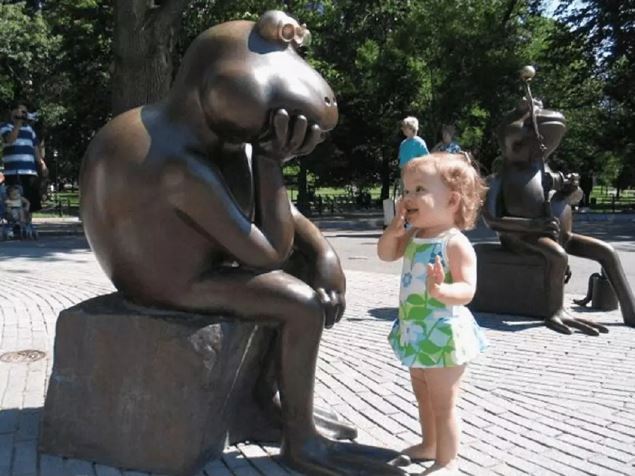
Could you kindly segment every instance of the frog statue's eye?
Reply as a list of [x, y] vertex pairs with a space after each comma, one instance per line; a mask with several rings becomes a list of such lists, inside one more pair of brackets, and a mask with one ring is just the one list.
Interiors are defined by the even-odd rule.
[[278, 29], [278, 35], [280, 39], [287, 43], [293, 40], [295, 36], [295, 26], [291, 23], [286, 23], [280, 25]]
[[292, 44], [297, 47], [309, 45], [310, 40], [310, 33], [304, 24], [300, 25], [292, 18], [285, 13], [280, 11], [268, 11], [261, 16], [257, 23], [256, 28], [259, 34], [266, 40]]
[[310, 44], [311, 35], [305, 24], [300, 25], [292, 23], [283, 23], [281, 22], [278, 29], [279, 34], [278, 35], [280, 39], [287, 43], [293, 41], [297, 47], [306, 46]]
[[311, 34], [306, 25], [307, 24], [303, 24], [295, 27], [295, 31], [294, 40], [298, 47], [302, 46], [306, 47], [310, 45], [311, 41]]

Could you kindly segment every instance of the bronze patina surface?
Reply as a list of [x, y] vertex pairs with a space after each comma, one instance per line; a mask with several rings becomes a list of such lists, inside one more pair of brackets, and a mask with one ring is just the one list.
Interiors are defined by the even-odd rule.
[[86, 153], [81, 172], [81, 214], [88, 240], [106, 274], [128, 300], [143, 305], [228, 317], [278, 327], [275, 377], [280, 393], [283, 456], [291, 466], [310, 475], [404, 474], [385, 462], [398, 455], [391, 451], [328, 440], [316, 430], [313, 413], [313, 391], [317, 354], [322, 330], [339, 321], [345, 309], [345, 279], [338, 257], [318, 229], [289, 202], [280, 165], [293, 157], [308, 154], [338, 122], [337, 99], [328, 84], [297, 52], [309, 36], [307, 28], [282, 12], [266, 12], [257, 22], [236, 21], [220, 24], [201, 34], [189, 47], [168, 97], [158, 103], [136, 108], [114, 118], [95, 136]]

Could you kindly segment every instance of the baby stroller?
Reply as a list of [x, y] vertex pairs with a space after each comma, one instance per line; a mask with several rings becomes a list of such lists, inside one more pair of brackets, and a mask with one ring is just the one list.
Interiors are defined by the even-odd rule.
[[[13, 239], [30, 239], [35, 240], [39, 237], [37, 231], [30, 221], [30, 219], [23, 219], [24, 215], [19, 200], [12, 200], [9, 194], [6, 190], [5, 184], [3, 182], [0, 186], [0, 220], [2, 241]], [[20, 187], [17, 187], [20, 193], [21, 198], [21, 192]]]

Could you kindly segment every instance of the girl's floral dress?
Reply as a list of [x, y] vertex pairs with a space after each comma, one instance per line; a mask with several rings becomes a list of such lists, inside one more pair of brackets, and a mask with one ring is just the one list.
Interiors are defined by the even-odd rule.
[[433, 264], [438, 254], [446, 274], [445, 282], [451, 283], [452, 279], [449, 269], [446, 251], [446, 245], [451, 236], [461, 231], [454, 229], [433, 238], [412, 238], [405, 251], [404, 256], [400, 295], [399, 318], [395, 321], [388, 338], [397, 357], [405, 366], [421, 368], [450, 367], [466, 364], [486, 349], [487, 343], [482, 331], [469, 310], [464, 306], [447, 306], [427, 295], [426, 286], [427, 263]]

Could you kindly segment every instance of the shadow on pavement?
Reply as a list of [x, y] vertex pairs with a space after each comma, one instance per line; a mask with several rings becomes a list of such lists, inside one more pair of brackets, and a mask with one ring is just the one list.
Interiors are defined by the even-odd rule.
[[385, 307], [381, 308], [373, 308], [368, 311], [371, 316], [377, 319], [386, 320], [391, 320], [389, 321], [395, 320], [398, 316], [398, 308], [394, 307]]
[[[479, 313], [475, 312], [474, 316], [479, 325], [484, 328], [508, 332], [517, 332], [532, 328], [543, 327], [547, 329], [544, 323], [543, 319], [527, 316], [500, 315], [488, 313]], [[598, 309], [595, 309], [575, 306], [569, 309], [571, 315], [587, 313], [598, 313]], [[623, 323], [606, 321], [601, 319], [595, 319], [584, 316], [584, 318], [598, 323], [606, 327], [626, 326]], [[574, 328], [570, 327], [574, 334], [585, 334]], [[556, 332], [551, 330], [546, 330], [549, 332]], [[583, 318], [580, 314], [578, 317]]]
[[[505, 331], [510, 332], [517, 332], [527, 329], [539, 327], [544, 325], [542, 319], [523, 316], [500, 315], [488, 313], [474, 313], [475, 318], [480, 326], [488, 329]], [[381, 308], [373, 308], [368, 311], [370, 315], [374, 318], [382, 320], [395, 320], [398, 316], [398, 308], [394, 307], [385, 307]], [[363, 318], [350, 318], [346, 320], [368, 320]]]
[[474, 316], [479, 326], [489, 329], [510, 332], [516, 332], [538, 327], [544, 326], [542, 319], [523, 316], [503, 315], [487, 313], [483, 313], [473, 312]]
[[71, 235], [69, 236], [42, 236], [39, 240], [33, 241], [21, 240], [23, 241], [16, 240], [0, 242], [0, 259], [10, 259], [21, 258], [51, 261], [59, 261], [68, 260], [68, 252], [87, 252], [91, 250], [84, 236], [80, 235]]
[[17, 440], [29, 440], [38, 437], [39, 426], [43, 408], [38, 406], [38, 408], [10, 409], [0, 410], [0, 432], [5, 433], [14, 433]]

